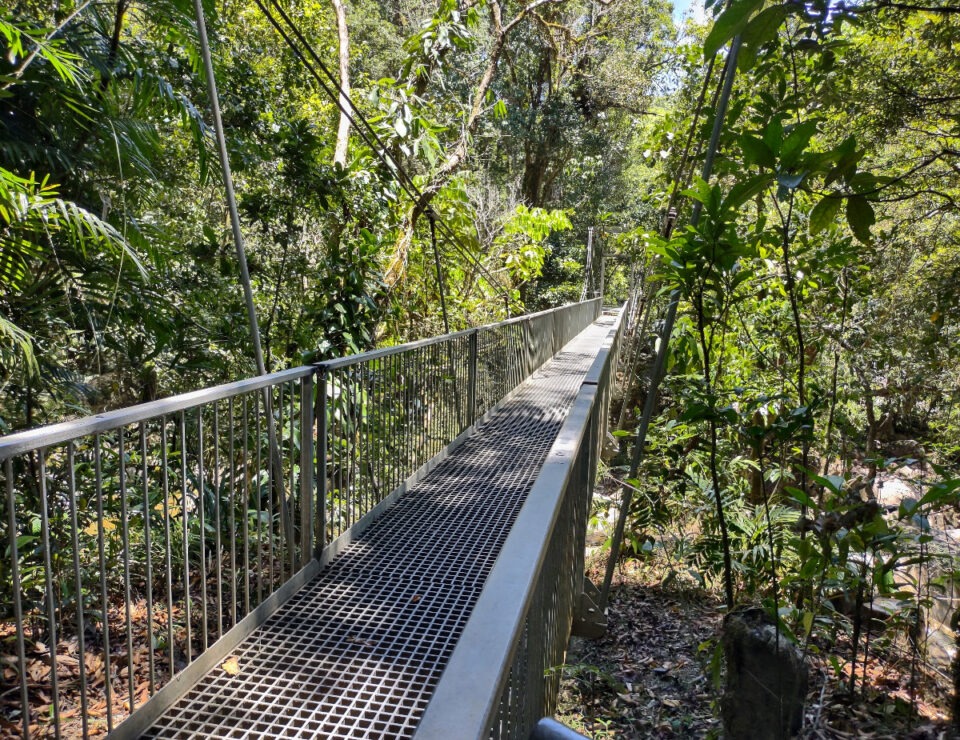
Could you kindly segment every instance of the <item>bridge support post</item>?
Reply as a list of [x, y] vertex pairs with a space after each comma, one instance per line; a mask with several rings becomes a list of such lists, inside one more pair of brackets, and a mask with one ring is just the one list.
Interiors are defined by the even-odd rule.
[[[603, 609], [599, 608], [600, 594], [599, 590], [586, 576], [582, 574], [579, 595], [575, 600], [571, 635], [595, 640], [605, 634], [607, 627], [607, 620]], [[600, 409], [591, 419], [586, 436], [586, 458], [583, 467], [581, 484], [586, 507], [590, 507], [599, 457], [599, 445], [606, 428], [606, 411], [603, 395], [598, 400]], [[584, 541], [577, 549], [577, 563], [578, 573], [583, 574], [585, 569]], [[587, 511], [584, 523], [589, 519], [589, 511]]]
[[468, 394], [467, 405], [466, 426], [469, 427], [475, 423], [476, 419], [478, 368], [478, 330], [473, 330], [469, 337], [468, 378]]
[[607, 619], [603, 610], [598, 606], [600, 591], [588, 578], [584, 577], [583, 582], [583, 590], [575, 606], [571, 634], [575, 636], [591, 639], [597, 639], [605, 634], [607, 627]]
[[301, 515], [300, 534], [299, 568], [303, 568], [313, 556], [313, 539], [314, 521], [313, 516], [314, 472], [312, 468], [314, 447], [313, 442], [314, 413], [313, 399], [314, 375], [307, 375], [301, 379], [300, 418], [300, 458], [299, 462]]
[[326, 528], [327, 471], [326, 466], [327, 444], [327, 369], [321, 365], [316, 372], [317, 391], [314, 417], [317, 438], [315, 447], [316, 451], [316, 484], [315, 488], [316, 504], [314, 508], [316, 533], [314, 545], [314, 557], [319, 558], [327, 543]]

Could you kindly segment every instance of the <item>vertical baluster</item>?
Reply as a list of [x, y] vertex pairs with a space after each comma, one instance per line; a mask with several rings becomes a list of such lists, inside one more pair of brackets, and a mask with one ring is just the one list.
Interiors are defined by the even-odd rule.
[[57, 607], [54, 591], [54, 579], [52, 557], [52, 545], [50, 535], [50, 529], [48, 493], [46, 483], [46, 448], [41, 448], [36, 453], [39, 459], [39, 477], [41, 505], [41, 538], [44, 554], [45, 588], [46, 593], [51, 675], [51, 696], [55, 737], [60, 738], [60, 719], [57, 650], [58, 643], [56, 613]]
[[133, 639], [132, 601], [130, 555], [129, 508], [126, 474], [125, 443], [125, 431], [121, 427], [118, 431], [118, 454], [119, 476], [121, 519], [121, 543], [123, 556], [124, 604], [126, 647], [128, 704], [128, 708], [131, 713], [134, 707], [135, 693]]
[[415, 411], [413, 405], [414, 388], [416, 381], [413, 370], [413, 363], [411, 359], [412, 352], [403, 352], [400, 356], [403, 380], [403, 402], [404, 414], [402, 418], [400, 433], [404, 439], [406, 448], [397, 463], [401, 470], [400, 481], [404, 480], [409, 474], [409, 467], [413, 462], [416, 456], [415, 421]]
[[171, 537], [170, 490], [169, 484], [167, 422], [167, 417], [163, 415], [160, 419], [161, 429], [161, 466], [163, 503], [164, 539], [166, 575], [166, 606], [167, 628], [167, 643], [169, 667], [169, 677], [172, 678], [176, 671], [173, 600], [173, 572], [172, 553], [173, 545]]
[[356, 510], [354, 514], [354, 524], [367, 512], [367, 490], [363, 483], [363, 466], [365, 454], [363, 440], [363, 367], [355, 364], [351, 373], [353, 377], [353, 466], [353, 488], [356, 501]]
[[[276, 436], [277, 442], [276, 465], [271, 464], [268, 469], [271, 473], [271, 484], [270, 488], [271, 502], [279, 490], [279, 497], [276, 502], [276, 524], [271, 526], [271, 542], [274, 541], [272, 526], [276, 526], [276, 551], [275, 556], [278, 573], [276, 581], [271, 580], [271, 593], [276, 587], [276, 583], [283, 583], [286, 558], [286, 549], [289, 545], [288, 538], [287, 503], [283, 468], [282, 447], [284, 439], [284, 389], [281, 383], [277, 388], [277, 399], [271, 404], [270, 413], [276, 413]], [[272, 394], [272, 388], [266, 391]], [[273, 513], [270, 522], [274, 521]], [[275, 480], [278, 475], [280, 480]]]
[[391, 490], [389, 486], [389, 464], [388, 455], [391, 441], [388, 434], [388, 421], [391, 415], [388, 405], [389, 400], [388, 369], [388, 359], [382, 359], [377, 361], [377, 393], [375, 403], [377, 416], [376, 433], [377, 483], [381, 498]]
[[320, 367], [317, 374], [317, 405], [316, 418], [317, 430], [316, 434], [317, 444], [317, 481], [316, 504], [316, 518], [318, 525], [316, 540], [317, 553], [321, 552], [327, 544], [327, 494], [328, 490], [327, 477], [327, 464], [326, 459], [328, 446], [327, 441], [328, 430], [327, 387], [327, 380], [328, 374], [325, 368]]
[[401, 367], [402, 354], [396, 354], [391, 357], [394, 401], [393, 400], [394, 413], [391, 426], [391, 439], [393, 443], [391, 462], [393, 470], [391, 489], [395, 489], [399, 484], [400, 480], [399, 473], [400, 461], [406, 452], [406, 442], [402, 420], [405, 409], [405, 390]]
[[394, 386], [390, 373], [390, 359], [382, 359], [380, 363], [380, 391], [378, 399], [378, 404], [380, 408], [379, 438], [380, 444], [380, 486], [384, 494], [393, 490], [391, 483], [391, 478], [392, 469], [389, 456], [393, 441], [390, 435], [391, 428], [390, 426], [393, 415], [393, 409], [391, 405], [393, 397], [392, 393]]
[[433, 356], [436, 344], [422, 349], [418, 363], [420, 379], [418, 386], [417, 396], [421, 415], [421, 419], [418, 425], [421, 437], [420, 452], [415, 470], [425, 463], [429, 457], [429, 433], [432, 420], [433, 410], [430, 405], [431, 370], [436, 367]]
[[[79, 666], [81, 727], [83, 736], [88, 736], [87, 685], [85, 658], [85, 637], [84, 614], [85, 609], [83, 583], [79, 553], [80, 548], [77, 506], [75, 447], [73, 441], [67, 444], [68, 490], [73, 570], [77, 609], [77, 631]], [[16, 567], [16, 558], [14, 554], [14, 567]], [[11, 541], [17, 539], [12, 535]], [[15, 530], [11, 528], [11, 532], [15, 534]]]
[[357, 367], [360, 374], [360, 392], [358, 418], [360, 436], [361, 452], [359, 464], [359, 482], [364, 492], [365, 503], [363, 509], [363, 515], [369, 512], [375, 503], [374, 494], [371, 483], [371, 469], [369, 417], [368, 415], [370, 396], [369, 397], [370, 384], [369, 366], [365, 363]]
[[[262, 466], [261, 454], [262, 448], [261, 437], [260, 394], [255, 394], [254, 399], [255, 445], [256, 477], [255, 484], [256, 516], [256, 558], [257, 580], [257, 603], [263, 603], [263, 580], [266, 569], [263, 562], [262, 507]], [[269, 570], [271, 582], [272, 582], [272, 564], [268, 561], [267, 566]], [[271, 472], [267, 471], [268, 480]]]
[[378, 388], [379, 381], [378, 360], [367, 365], [368, 381], [367, 412], [366, 422], [368, 438], [368, 471], [367, 475], [371, 496], [372, 506], [376, 506], [383, 498], [383, 492], [380, 487], [380, 480], [378, 468], [381, 451], [380, 446], [378, 413], [379, 409]]
[[342, 437], [344, 442], [341, 466], [343, 495], [346, 502], [346, 516], [343, 527], [344, 531], [352, 526], [354, 519], [354, 509], [355, 505], [351, 474], [354, 462], [353, 438], [354, 434], [354, 390], [351, 371], [348, 366], [343, 372], [343, 387], [341, 392], [343, 420], [343, 430]]
[[410, 366], [413, 382], [410, 402], [413, 412], [413, 416], [411, 425], [413, 453], [407, 472], [408, 477], [411, 471], [419, 469], [423, 447], [423, 436], [425, 428], [426, 417], [421, 399], [423, 398], [423, 369], [426, 364], [425, 351], [421, 349], [410, 353]]
[[416, 453], [413, 463], [410, 467], [410, 472], [419, 468], [423, 461], [423, 456], [428, 416], [425, 404], [427, 398], [425, 382], [426, 382], [425, 372], [429, 364], [429, 357], [428, 352], [430, 348], [422, 348], [412, 355], [413, 371], [416, 378], [413, 399], [418, 415], [415, 426], [415, 441]]
[[339, 471], [340, 452], [339, 448], [340, 434], [340, 426], [338, 420], [338, 410], [342, 403], [342, 388], [339, 377], [340, 371], [335, 369], [330, 372], [330, 392], [328, 396], [328, 404], [330, 408], [329, 422], [330, 488], [329, 504], [330, 508], [330, 541], [335, 540], [339, 533], [339, 525], [341, 518], [342, 494]]
[[382, 499], [377, 468], [379, 455], [378, 444], [378, 431], [377, 414], [378, 410], [377, 389], [378, 378], [377, 367], [377, 361], [366, 364], [367, 378], [366, 428], [367, 432], [368, 457], [367, 466], [367, 478], [371, 499], [371, 507], [376, 506]]
[[4, 463], [4, 473], [6, 480], [6, 499], [8, 519], [9, 545], [11, 568], [14, 616], [17, 628], [16, 639], [22, 720], [24, 740], [29, 739], [30, 713], [27, 679], [25, 643], [25, 630], [21, 592], [21, 584], [17, 538], [18, 530], [16, 512], [16, 499], [14, 491], [12, 460], [8, 459]]
[[242, 515], [243, 580], [244, 584], [244, 616], [251, 612], [251, 595], [252, 587], [250, 577], [249, 538], [250, 483], [249, 462], [249, 416], [247, 396], [245, 394], [242, 398], [242, 463], [241, 467], [242, 475], [242, 496], [243, 500]]
[[393, 426], [395, 443], [393, 459], [394, 473], [394, 482], [392, 488], [398, 487], [401, 481], [402, 462], [408, 454], [406, 414], [407, 408], [406, 402], [407, 390], [407, 385], [403, 370], [404, 354], [398, 354], [393, 357], [396, 406], [396, 412]]
[[479, 334], [479, 330], [474, 330], [469, 336], [468, 345], [467, 368], [467, 415], [465, 419], [465, 427], [469, 427], [475, 422], [479, 412], [477, 404], [478, 370], [477, 363]]
[[445, 365], [444, 370], [441, 374], [441, 381], [437, 386], [436, 396], [438, 408], [442, 409], [442, 420], [437, 429], [437, 433], [434, 445], [434, 454], [439, 452], [449, 439], [449, 431], [452, 427], [453, 409], [457, 400], [456, 395], [455, 374], [453, 362], [454, 341], [448, 338], [443, 344], [443, 348]]
[[445, 345], [446, 351], [446, 369], [445, 378], [440, 389], [440, 403], [446, 400], [445, 407], [444, 421], [437, 447], [438, 452], [456, 436], [453, 432], [456, 423], [456, 419], [459, 415], [456, 410], [461, 401], [458, 395], [458, 388], [456, 383], [457, 371], [455, 364], [459, 359], [454, 360], [454, 353], [458, 348], [459, 342], [448, 339]]
[[395, 354], [397, 393], [397, 414], [394, 426], [399, 442], [396, 449], [393, 462], [395, 483], [394, 488], [398, 487], [403, 479], [403, 461], [409, 456], [407, 412], [407, 384], [408, 380], [405, 371], [405, 354]]
[[207, 559], [205, 533], [206, 523], [205, 501], [206, 497], [206, 475], [204, 461], [205, 448], [204, 443], [203, 409], [201, 405], [197, 410], [197, 431], [198, 435], [197, 450], [197, 519], [199, 531], [198, 558], [198, 573], [200, 589], [201, 621], [201, 652], [208, 648], [208, 616], [207, 593]]
[[415, 380], [412, 397], [413, 406], [416, 412], [416, 416], [413, 429], [415, 454], [407, 474], [419, 468], [422, 460], [427, 419], [427, 415], [424, 403], [426, 397], [424, 391], [425, 369], [428, 365], [427, 348], [423, 348], [414, 352], [411, 357], [412, 370]]
[[224, 631], [223, 626], [224, 621], [223, 608], [223, 591], [222, 584], [223, 578], [221, 524], [221, 511], [223, 498], [221, 489], [223, 484], [221, 473], [220, 450], [219, 401], [213, 401], [213, 429], [212, 433], [213, 453], [213, 477], [214, 533], [214, 569], [216, 581], [215, 586], [217, 638], [221, 637]]
[[360, 377], [360, 368], [355, 365], [350, 368], [351, 386], [351, 427], [350, 442], [351, 446], [350, 465], [350, 487], [353, 494], [354, 505], [351, 524], [355, 524], [360, 519], [364, 512], [364, 492], [360, 475], [362, 468], [362, 448], [361, 425], [362, 391], [362, 381]]
[[301, 378], [300, 417], [300, 458], [299, 462], [300, 484], [301, 528], [300, 568], [304, 567], [313, 556], [313, 492], [314, 488], [313, 447], [314, 420], [313, 413], [313, 374]]
[[388, 473], [389, 468], [387, 456], [390, 442], [387, 427], [390, 411], [387, 405], [389, 397], [388, 384], [388, 362], [385, 358], [377, 361], [377, 393], [375, 403], [377, 418], [376, 432], [377, 448], [376, 454], [377, 462], [377, 482], [381, 498], [390, 490], [389, 486]]
[[443, 387], [446, 371], [438, 355], [443, 349], [442, 344], [435, 344], [430, 347], [430, 362], [424, 367], [424, 388], [420, 396], [424, 399], [425, 427], [425, 436], [427, 443], [423, 458], [424, 462], [433, 457], [437, 436], [436, 432], [438, 421], [443, 416], [442, 403], [442, 393], [438, 390]]
[[433, 456], [437, 437], [438, 422], [443, 418], [443, 406], [441, 389], [445, 382], [446, 371], [443, 362], [440, 358], [443, 348], [442, 344], [437, 344], [430, 347], [430, 361], [425, 365], [423, 373], [424, 387], [421, 394], [425, 416], [425, 433], [426, 445], [422, 461], [425, 462]]
[[183, 579], [184, 601], [185, 637], [185, 659], [188, 666], [192, 661], [192, 625], [190, 579], [189, 554], [189, 519], [188, 492], [186, 414], [182, 410], [179, 414], [179, 425], [181, 469], [181, 508], [183, 543]]
[[[268, 460], [266, 467], [266, 514], [264, 523], [267, 540], [267, 566], [268, 578], [265, 592], [267, 596], [273, 592], [276, 581], [274, 573], [275, 559], [275, 539], [274, 535], [275, 525], [274, 498], [278, 485], [282, 489], [282, 481], [278, 482], [274, 479], [278, 473], [272, 459], [273, 454], [270, 450], [268, 442], [267, 456]], [[265, 398], [263, 413], [264, 421], [266, 425], [274, 424], [272, 417], [274, 405], [272, 398], [268, 404]], [[279, 565], [282, 569], [282, 557]], [[282, 413], [282, 402], [279, 406]], [[261, 448], [258, 443], [258, 453]], [[269, 426], [267, 430], [270, 435]]]
[[154, 653], [153, 621], [154, 617], [153, 604], [153, 582], [151, 514], [149, 491], [147, 453], [146, 428], [144, 421], [139, 423], [143, 506], [144, 546], [146, 551], [145, 586], [147, 629], [148, 668], [149, 693], [152, 697], [156, 690], [156, 679]]
[[234, 400], [232, 396], [228, 401], [229, 454], [228, 463], [229, 483], [228, 496], [229, 506], [228, 515], [230, 558], [230, 626], [235, 626], [237, 622], [238, 583], [237, 574], [236, 541], [236, 498], [237, 492], [236, 475], [235, 414]]
[[100, 569], [100, 589], [102, 620], [104, 668], [104, 683], [108, 732], [113, 730], [113, 692], [111, 666], [111, 645], [109, 621], [109, 605], [107, 585], [107, 575], [108, 571], [106, 559], [103, 499], [101, 437], [98, 433], [94, 438], [94, 456], [98, 541], [98, 553]]
[[351, 434], [351, 408], [352, 390], [350, 380], [349, 368], [345, 368], [341, 371], [342, 375], [341, 393], [340, 398], [341, 402], [340, 409], [341, 414], [340, 437], [338, 447], [340, 454], [340, 462], [338, 466], [341, 477], [341, 498], [344, 503], [344, 514], [341, 525], [341, 532], [346, 531], [352, 524], [353, 507], [352, 492], [350, 488], [349, 472], [351, 464], [351, 446], [350, 442]]
[[[288, 416], [289, 481], [288, 508], [289, 526], [289, 531], [295, 534], [296, 522], [296, 483], [295, 479], [296, 469], [296, 455], [297, 445], [295, 441], [295, 417], [294, 387], [292, 381], [288, 386], [289, 407]], [[288, 544], [290, 563], [290, 577], [297, 571], [297, 563], [298, 559], [296, 543], [297, 539], [295, 535]], [[304, 539], [304, 534], [301, 530], [300, 541]]]

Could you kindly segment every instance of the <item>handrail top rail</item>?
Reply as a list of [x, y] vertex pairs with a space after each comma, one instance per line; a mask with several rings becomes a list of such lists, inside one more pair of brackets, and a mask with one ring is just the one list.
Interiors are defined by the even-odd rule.
[[572, 306], [587, 304], [600, 299], [568, 304], [478, 327], [334, 359], [223, 384], [85, 417], [26, 430], [0, 437], [0, 462], [27, 451], [61, 445], [81, 437], [113, 431], [119, 428], [180, 412], [286, 382], [295, 381], [322, 371], [337, 369], [427, 346], [534, 318]]
[[282, 383], [296, 380], [314, 374], [314, 369], [308, 365], [298, 367], [206, 388], [98, 414], [14, 433], [0, 438], [0, 461], [30, 450], [41, 449], [69, 442], [80, 437], [108, 432], [137, 423], [191, 409], [209, 403], [219, 401]]
[[476, 334], [482, 331], [488, 331], [540, 317], [572, 306], [589, 304], [600, 300], [596, 298], [585, 301], [567, 304], [529, 314], [526, 314], [501, 321], [446, 334], [422, 339], [398, 345], [380, 348], [357, 354], [317, 362], [312, 365], [320, 370], [330, 370], [339, 369], [363, 362], [385, 358], [402, 352], [426, 347], [446, 341]]
[[419, 349], [444, 342], [479, 333], [481, 330], [488, 329], [497, 325], [487, 325], [413, 341], [402, 344], [379, 348], [361, 353], [339, 357], [312, 363], [312, 367], [319, 371], [326, 371], [340, 369], [365, 362], [381, 359], [408, 351]]

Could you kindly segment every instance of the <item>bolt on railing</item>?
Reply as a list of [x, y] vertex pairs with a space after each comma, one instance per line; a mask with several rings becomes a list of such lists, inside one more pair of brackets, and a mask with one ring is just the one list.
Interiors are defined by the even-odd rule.
[[[0, 702], [0, 734], [75, 736], [110, 731], [178, 675], [211, 667], [224, 650], [207, 650], [222, 637], [250, 633], [317, 564], [315, 557], [330, 558], [341, 539], [350, 537], [475, 423], [600, 313], [599, 301], [590, 301], [459, 333], [285, 371], [0, 438], [0, 549], [0, 676], [5, 689]], [[281, 461], [270, 460], [265, 408], [271, 409]]]

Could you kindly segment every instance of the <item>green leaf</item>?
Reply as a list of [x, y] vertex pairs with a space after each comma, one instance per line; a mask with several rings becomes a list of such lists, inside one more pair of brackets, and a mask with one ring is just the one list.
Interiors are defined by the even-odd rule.
[[752, 198], [768, 186], [771, 182], [773, 177], [771, 173], [763, 173], [747, 180], [737, 183], [730, 191], [723, 203], [725, 209], [735, 209]]
[[746, 26], [752, 13], [763, 4], [764, 0], [735, 0], [716, 20], [704, 43], [704, 57], [708, 59], [714, 55], [728, 41], [742, 31]]
[[822, 231], [833, 223], [843, 203], [842, 199], [836, 196], [828, 195], [818, 202], [811, 211], [809, 217], [809, 224], [810, 234], [814, 235]]
[[865, 244], [869, 244], [871, 240], [870, 227], [875, 223], [876, 219], [873, 207], [864, 196], [857, 195], [848, 198], [846, 208], [846, 214], [849, 225], [857, 239]]
[[765, 9], [750, 21], [742, 33], [742, 40], [744, 44], [759, 48], [773, 38], [782, 23], [790, 12], [791, 6], [787, 5], [778, 5]]
[[[737, 67], [740, 72], [748, 72], [755, 66], [757, 59], [757, 52], [755, 47], [745, 44], [741, 46], [737, 61]], [[734, 116], [730, 115], [731, 120], [737, 120]]]
[[763, 137], [764, 142], [775, 154], [779, 153], [783, 144], [784, 133], [781, 119], [778, 117], [770, 121], [770, 122], [764, 130]]
[[784, 142], [780, 153], [781, 167], [788, 169], [794, 165], [803, 151], [808, 145], [812, 136], [817, 132], [818, 121], [814, 119], [795, 124]]
[[773, 152], [767, 144], [759, 138], [749, 134], [745, 134], [737, 139], [744, 153], [745, 162], [749, 165], [754, 164], [771, 169], [776, 166], [776, 158]]
[[816, 503], [807, 493], [800, 489], [792, 486], [787, 486], [785, 489], [788, 494], [799, 503], [810, 508], [816, 508]]

